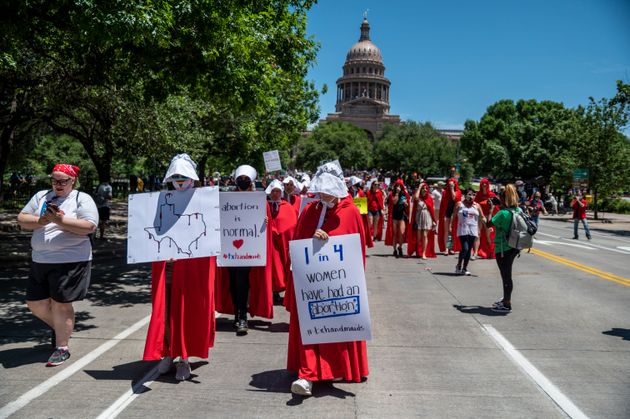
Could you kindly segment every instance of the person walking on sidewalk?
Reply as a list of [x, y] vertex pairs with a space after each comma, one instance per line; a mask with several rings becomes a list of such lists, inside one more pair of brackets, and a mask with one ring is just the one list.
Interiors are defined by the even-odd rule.
[[[508, 243], [510, 228], [514, 214], [522, 211], [519, 207], [519, 197], [515, 184], [508, 184], [500, 194], [501, 208], [486, 224], [487, 229], [494, 226], [496, 229], [496, 233], [494, 241], [495, 247], [496, 260], [501, 276], [503, 287], [503, 298], [493, 304], [492, 311], [506, 314], [512, 311], [511, 296], [513, 289], [512, 270], [513, 262], [520, 251], [510, 247]], [[494, 205], [492, 201], [490, 203], [490, 214], [493, 213]]]
[[77, 184], [79, 167], [67, 164], [56, 164], [51, 175], [52, 189], [37, 192], [19, 214], [17, 219], [20, 227], [26, 230], [34, 230], [31, 240], [32, 252], [32, 260], [26, 295], [27, 305], [31, 312], [52, 328], [55, 349], [46, 365], [51, 367], [62, 364], [70, 357], [69, 342], [75, 323], [75, 314], [72, 302], [84, 300], [90, 283], [92, 252], [91, 242], [88, 236], [95, 231], [99, 222], [98, 213], [95, 202], [90, 195], [74, 189]]
[[582, 195], [578, 195], [572, 200], [571, 205], [573, 209], [573, 214], [572, 218], [574, 223], [574, 234], [573, 239], [579, 239], [578, 234], [578, 223], [581, 221], [584, 228], [587, 239], [591, 241], [591, 235], [586, 214], [587, 205], [587, 201]]
[[458, 262], [455, 271], [456, 274], [465, 275], [471, 275], [467, 268], [470, 260], [472, 250], [479, 233], [479, 219], [484, 224], [486, 220], [480, 206], [477, 202], [474, 202], [474, 191], [470, 189], [466, 191], [464, 202], [455, 202], [454, 214], [457, 214], [457, 235], [461, 245], [461, 250], [458, 256]]

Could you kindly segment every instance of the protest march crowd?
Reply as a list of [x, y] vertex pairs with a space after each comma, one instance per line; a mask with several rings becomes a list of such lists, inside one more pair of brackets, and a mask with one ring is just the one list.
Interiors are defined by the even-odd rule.
[[[344, 173], [337, 160], [320, 165], [312, 176], [305, 173], [258, 177], [256, 169], [248, 165], [240, 165], [231, 176], [230, 187], [245, 203], [256, 195], [257, 182], [266, 193], [266, 205], [260, 212], [265, 229], [256, 229], [253, 235], [263, 234], [263, 261], [230, 263], [224, 250], [205, 257], [181, 257], [152, 261], [152, 312], [142, 359], [159, 361], [158, 368], [161, 375], [175, 371], [176, 380], [187, 380], [191, 375], [189, 357], [208, 358], [209, 349], [214, 346], [216, 325], [215, 312], [234, 315], [234, 329], [237, 336], [247, 336], [249, 317], [273, 318], [274, 304], [283, 306], [290, 314], [286, 368], [298, 374], [290, 389], [296, 395], [311, 396], [314, 382], [326, 380], [364, 381], [369, 374], [366, 342], [370, 337], [364, 274], [366, 249], [372, 247], [376, 241], [384, 241], [396, 258], [413, 257], [426, 259], [458, 254], [455, 274], [470, 275], [469, 262], [473, 258], [495, 259], [502, 278], [503, 297], [493, 305], [494, 312], [511, 313], [512, 265], [520, 250], [530, 246], [540, 212], [547, 212], [536, 195], [526, 202], [521, 199], [517, 185], [507, 184], [496, 191], [487, 179], [481, 180], [478, 191], [460, 189], [456, 178], [430, 183], [418, 176], [408, 179], [371, 172]], [[85, 299], [89, 287], [92, 258], [91, 237], [99, 225], [99, 211], [91, 196], [76, 189], [80, 168], [66, 164], [57, 164], [51, 174], [52, 189], [36, 193], [18, 216], [20, 227], [32, 231], [32, 262], [26, 297], [28, 308], [51, 328], [53, 351], [46, 366], [60, 365], [70, 357], [69, 342], [74, 326], [73, 302]], [[193, 193], [204, 188], [197, 174], [195, 162], [186, 154], [178, 154], [172, 160], [163, 181], [169, 193], [175, 196]], [[328, 241], [340, 264], [335, 269], [319, 275], [297, 275], [317, 262], [327, 261], [329, 257], [317, 251], [325, 248]], [[340, 288], [307, 289], [301, 277], [340, 281]], [[580, 199], [573, 202], [577, 236], [577, 220], [585, 222], [586, 201]], [[358, 265], [359, 275], [348, 275], [351, 263]], [[237, 251], [243, 245], [243, 239], [232, 240]], [[346, 280], [352, 276], [362, 277], [356, 285]], [[355, 320], [354, 315], [367, 315], [362, 324]], [[312, 243], [301, 250], [296, 243]], [[335, 335], [319, 339], [313, 335]]]

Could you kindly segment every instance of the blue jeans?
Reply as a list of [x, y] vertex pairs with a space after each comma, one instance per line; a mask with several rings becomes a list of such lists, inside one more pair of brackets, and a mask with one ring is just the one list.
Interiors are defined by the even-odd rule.
[[574, 219], [574, 238], [578, 238], [578, 225], [579, 221], [581, 221], [583, 225], [587, 238], [590, 239], [591, 237], [588, 222], [586, 218], [582, 219]]

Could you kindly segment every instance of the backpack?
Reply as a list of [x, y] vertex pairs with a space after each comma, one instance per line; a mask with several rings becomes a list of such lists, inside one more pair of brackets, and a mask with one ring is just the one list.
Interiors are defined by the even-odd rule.
[[508, 239], [508, 245], [512, 248], [520, 250], [533, 247], [533, 236], [537, 231], [537, 227], [526, 213], [522, 211], [510, 211], [512, 214], [512, 219], [509, 230]]

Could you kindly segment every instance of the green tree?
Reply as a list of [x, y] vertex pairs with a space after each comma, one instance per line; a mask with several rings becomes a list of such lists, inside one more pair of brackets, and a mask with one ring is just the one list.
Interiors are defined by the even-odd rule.
[[586, 108], [578, 108], [580, 122], [577, 128], [573, 151], [578, 167], [588, 168], [589, 177], [589, 187], [593, 192], [595, 220], [598, 218], [598, 201], [601, 194], [605, 197], [614, 192], [626, 190], [630, 187], [630, 143], [628, 138], [620, 132], [627, 125], [630, 119], [630, 85], [617, 81], [617, 94], [611, 99], [603, 98], [596, 102], [591, 96]]
[[315, 127], [310, 135], [302, 137], [297, 144], [296, 159], [296, 166], [302, 169], [314, 171], [322, 162], [338, 159], [343, 169], [366, 169], [371, 167], [372, 145], [365, 132], [350, 123], [342, 122], [326, 122]]
[[376, 166], [385, 170], [410, 173], [419, 172], [425, 175], [435, 175], [448, 173], [450, 167], [456, 163], [456, 143], [444, 137], [428, 122], [422, 123], [407, 121], [399, 125], [386, 125], [381, 135], [377, 138], [374, 153]]
[[[313, 1], [279, 0], [260, 2], [251, 0], [161, 1], [132, 0], [123, 2], [106, 2], [95, 0], [41, 1], [3, 2], [0, 11], [0, 20], [3, 30], [0, 36], [0, 77], [17, 81], [3, 88], [4, 98], [17, 98], [29, 87], [38, 93], [36, 105], [44, 105], [44, 120], [59, 132], [77, 137], [93, 160], [101, 179], [109, 178], [112, 165], [110, 158], [125, 157], [139, 150], [136, 143], [127, 143], [129, 130], [138, 125], [132, 120], [128, 125], [125, 120], [131, 110], [141, 111], [172, 95], [186, 95], [211, 105], [211, 112], [206, 113], [203, 129], [224, 145], [216, 151], [233, 150], [228, 143], [235, 140], [251, 148], [253, 153], [278, 142], [282, 145], [296, 141], [298, 132], [315, 119], [317, 93], [312, 84], [305, 81], [308, 68], [315, 58], [316, 44], [306, 33], [306, 13]], [[3, 132], [14, 133], [13, 122], [18, 121], [13, 101], [7, 99], [0, 114]], [[34, 106], [26, 120], [39, 117], [40, 106]], [[0, 167], [5, 155], [11, 149], [3, 146]]]
[[571, 109], [567, 109], [560, 103], [550, 101], [522, 100], [515, 102], [511, 100], [501, 100], [488, 107], [479, 122], [467, 120], [461, 142], [461, 151], [473, 165], [477, 174], [496, 178], [511, 179], [518, 177], [526, 179], [540, 179], [546, 185], [552, 181], [562, 183], [570, 176], [570, 171], [573, 164], [567, 151], [571, 146], [575, 121], [575, 115]]

